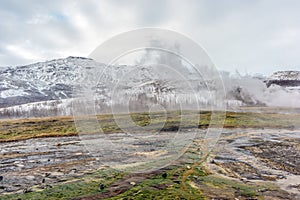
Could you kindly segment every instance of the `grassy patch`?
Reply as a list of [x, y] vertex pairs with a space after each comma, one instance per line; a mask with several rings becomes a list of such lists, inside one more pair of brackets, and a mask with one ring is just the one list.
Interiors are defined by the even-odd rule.
[[0, 142], [12, 141], [43, 137], [51, 137], [66, 136], [77, 135], [76, 130], [73, 119], [69, 117], [57, 117], [53, 118], [48, 118], [28, 119], [12, 120], [0, 121]]
[[214, 187], [225, 190], [229, 188], [233, 188], [237, 190], [243, 196], [254, 197], [259, 195], [257, 193], [258, 189], [265, 189], [268, 187], [264, 186], [258, 187], [257, 185], [253, 186], [242, 183], [232, 180], [219, 177], [212, 175], [208, 175], [210, 176], [205, 176], [200, 178], [200, 181], [203, 181], [203, 183], [208, 185], [212, 187]]
[[131, 188], [125, 192], [119, 195], [107, 199], [114, 200], [118, 200], [141, 199], [139, 200], [146, 199], [171, 200], [176, 199], [189, 199], [193, 200], [193, 199], [197, 200], [206, 199], [201, 190], [193, 188], [183, 189], [182, 185], [186, 183], [181, 183], [181, 177], [183, 176], [186, 168], [182, 166], [180, 167], [176, 167], [172, 169], [166, 170], [158, 175], [152, 177], [142, 182]]
[[[113, 170], [101, 170], [91, 175], [87, 175], [82, 179], [56, 185], [51, 188], [46, 189], [23, 194], [17, 194], [2, 196], [1, 199], [48, 199], [52, 200], [57, 199], [69, 199], [81, 197], [85, 199], [106, 199], [115, 200], [144, 199], [158, 199], [162, 200], [185, 199], [193, 199], [198, 200], [216, 197], [222, 197], [226, 199], [233, 199], [241, 196], [245, 198], [256, 198], [261, 197], [261, 193], [258, 191], [275, 190], [278, 188], [270, 184], [261, 183], [249, 184], [242, 183], [238, 181], [225, 178], [210, 174], [202, 167], [197, 165], [194, 169], [189, 169], [185, 166], [175, 166], [161, 171], [150, 176], [146, 174], [143, 180], [139, 182], [135, 182], [134, 175], [129, 175], [127, 180], [125, 174], [119, 173]], [[124, 189], [124, 191], [120, 192], [111, 189], [114, 188]], [[135, 178], [138, 179], [144, 175], [137, 175]], [[189, 175], [185, 178], [183, 177], [187, 174]], [[104, 188], [99, 187], [103, 184]], [[192, 173], [186, 173], [190, 171]]]
[[[77, 180], [73, 180], [72, 182], [59, 184], [51, 186], [52, 187], [40, 191], [36, 191], [23, 194], [15, 194], [2, 196], [1, 199], [5, 200], [6, 199], [38, 200], [41, 199], [53, 200], [60, 199], [68, 199], [87, 195], [91, 195], [96, 194], [101, 192], [105, 192], [107, 187], [117, 180], [121, 178], [124, 174], [118, 172], [113, 170], [101, 170], [91, 175], [87, 175], [81, 179]], [[104, 189], [101, 189], [100, 186], [102, 184], [104, 185]]]
[[[115, 120], [116, 117], [121, 122], [132, 118], [133, 124], [127, 123], [122, 127], [128, 130], [132, 130], [134, 133], [135, 126], [146, 127], [151, 123], [149, 131], [175, 131], [187, 129], [206, 128], [214, 123], [211, 120], [211, 112], [180, 111], [171, 111], [166, 113], [162, 113], [158, 112], [150, 115], [147, 113], [134, 113], [129, 116], [124, 114], [115, 116], [111, 115], [102, 115], [96, 116], [104, 133], [114, 133], [123, 131], [119, 127]], [[0, 142], [12, 141], [43, 137], [73, 136], [77, 134], [77, 131], [72, 117], [53, 117], [49, 118], [26, 119], [14, 120], [0, 120]], [[239, 113], [235, 112], [227, 112], [225, 121], [223, 127], [226, 128], [289, 128], [300, 127], [300, 114], [285, 114], [263, 113], [259, 113], [243, 112]], [[90, 128], [90, 133], [96, 133], [100, 131], [94, 128]], [[222, 114], [218, 112], [215, 116], [216, 119], [221, 118]], [[88, 122], [83, 122], [87, 128], [93, 126]], [[189, 119], [189, 116], [194, 116]]]
[[148, 173], [134, 174], [124, 174], [112, 169], [100, 170], [92, 174], [86, 175], [79, 179], [57, 184], [49, 188], [39, 191], [35, 191], [23, 194], [3, 195], [0, 199], [51, 199], [70, 199], [74, 198], [95, 199], [127, 200], [132, 199], [157, 199], [162, 200], [185, 199], [193, 199], [198, 200], [222, 197], [221, 199], [233, 199], [236, 197], [245, 197], [241, 199], [263, 197], [259, 191], [276, 190], [275, 186], [262, 183], [247, 184], [234, 180], [213, 175], [201, 164], [205, 159], [189, 165], [185, 164], [184, 157], [188, 154], [193, 154], [193, 147], [189, 147], [192, 148], [183, 157], [183, 162], [178, 163], [161, 170]]

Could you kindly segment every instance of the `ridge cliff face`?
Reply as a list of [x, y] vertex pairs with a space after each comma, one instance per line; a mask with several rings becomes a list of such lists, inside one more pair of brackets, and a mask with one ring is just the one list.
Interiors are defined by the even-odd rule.
[[275, 72], [265, 81], [268, 88], [269, 87], [272, 85], [277, 85], [285, 87], [295, 87], [300, 86], [300, 71], [278, 71], [276, 72]]

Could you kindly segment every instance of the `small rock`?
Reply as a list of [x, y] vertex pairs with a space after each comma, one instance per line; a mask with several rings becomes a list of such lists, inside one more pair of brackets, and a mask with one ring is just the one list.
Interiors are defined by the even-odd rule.
[[25, 177], [27, 178], [26, 179], [30, 180], [34, 180], [35, 177], [30, 175], [29, 175]]
[[240, 180], [244, 182], [247, 182], [247, 178], [241, 178]]
[[105, 186], [104, 184], [100, 184], [100, 188], [99, 186], [100, 190], [102, 190], [106, 187]]
[[256, 190], [259, 192], [265, 192], [269, 190], [265, 188], [261, 189]]
[[61, 172], [53, 172], [51, 173], [50, 173], [49, 177], [56, 178], [57, 177], [62, 176], [65, 174]]
[[277, 175], [277, 178], [280, 179], [285, 179], [287, 177], [284, 175]]
[[50, 185], [46, 185], [45, 188], [52, 188], [52, 186]]
[[31, 188], [25, 188], [23, 191], [24, 195], [25, 193], [29, 193], [33, 191], [32, 190]]
[[167, 173], [165, 171], [162, 175], [163, 178], [167, 178]]
[[137, 184], [134, 182], [130, 182], [130, 184], [134, 186], [135, 185]]
[[47, 177], [51, 175], [51, 173], [47, 172], [45, 174], [46, 178]]

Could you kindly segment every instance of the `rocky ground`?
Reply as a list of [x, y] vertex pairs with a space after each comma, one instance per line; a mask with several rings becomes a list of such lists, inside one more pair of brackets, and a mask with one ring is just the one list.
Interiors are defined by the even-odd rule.
[[[196, 112], [169, 112], [167, 121], [159, 132], [154, 132], [164, 119], [158, 112], [154, 129], [149, 131], [122, 132], [113, 119], [111, 115], [96, 116], [103, 126], [103, 134], [94, 133], [77, 135], [73, 120], [69, 117], [59, 117], [0, 121], [0, 199], [177, 199], [300, 199], [300, 173], [299, 169], [300, 153], [300, 124], [298, 110], [289, 111], [285, 109], [273, 110], [259, 110], [246, 108], [239, 112], [227, 112], [221, 137], [208, 157], [204, 157], [206, 147], [217, 138], [211, 136], [209, 141], [204, 139], [210, 123], [211, 112], [200, 112], [200, 120], [190, 121], [179, 129], [181, 114], [188, 115]], [[136, 113], [131, 116], [135, 123], [142, 127], [149, 125], [149, 116], [144, 113]]]
[[[189, 140], [180, 140], [177, 144], [170, 147], [165, 147], [165, 143], [171, 138], [174, 138], [174, 133], [170, 132], [164, 132], [160, 134], [148, 134], [136, 133], [133, 138], [127, 134], [121, 133], [116, 133], [109, 136], [97, 137], [93, 135], [63, 137], [41, 138], [37, 138], [26, 140], [7, 142], [0, 143], [0, 173], [2, 178], [0, 192], [4, 194], [25, 192], [29, 190], [47, 188], [56, 183], [68, 182], [70, 180], [81, 178], [100, 169], [106, 169], [110, 166], [116, 169], [123, 170], [125, 166], [131, 168], [127, 165], [137, 164], [141, 162], [152, 162], [154, 167], [144, 167], [138, 168], [134, 165], [130, 172], [135, 172], [148, 170], [158, 166], [162, 166], [178, 158], [177, 154]], [[93, 141], [92, 145], [88, 146], [88, 141]], [[173, 153], [170, 153], [172, 148]]]
[[[300, 183], [300, 164], [300, 131], [290, 130], [271, 130], [237, 130], [225, 132], [222, 139], [217, 146], [214, 152], [214, 157], [208, 165], [214, 172], [246, 182], [252, 182], [263, 181], [276, 183], [281, 188], [289, 193], [294, 195], [294, 198], [300, 199], [300, 191], [299, 187]], [[281, 197], [284, 199], [288, 197]]]
[[[210, 199], [214, 199], [218, 198], [227, 199], [235, 198], [242, 199], [249, 199], [251, 198], [240, 194], [241, 189], [236, 189], [238, 184], [244, 184], [253, 187], [257, 187], [257, 194], [251, 199], [258, 199], [261, 197], [272, 199], [299, 199], [300, 195], [300, 172], [299, 168], [300, 156], [299, 152], [300, 144], [300, 131], [290, 130], [258, 129], [226, 129], [223, 133], [222, 137], [214, 149], [213, 154], [205, 165], [208, 169], [210, 178], [194, 175], [185, 180], [183, 175], [181, 179], [172, 177], [173, 182], [186, 182], [189, 186], [202, 191], [203, 195]], [[1, 195], [13, 194], [15, 193], [24, 194], [41, 190], [46, 188], [50, 189], [57, 184], [67, 184], [75, 180], [83, 179], [87, 176], [96, 172], [100, 169], [106, 169], [105, 165], [100, 165], [96, 158], [89, 155], [77, 136], [69, 137], [39, 138], [14, 142], [1, 143], [0, 166], [1, 180], [0, 189]], [[116, 181], [108, 188], [106, 193], [89, 196], [92, 199], [113, 198], [113, 195], [119, 195], [141, 183], [149, 178], [163, 173], [163, 171], [158, 170], [150, 173], [143, 173], [128, 175]], [[157, 190], [163, 190], [172, 186], [172, 184], [164, 184], [156, 183], [153, 187]], [[255, 185], [262, 183], [272, 184], [272, 188], [280, 187], [276, 189], [265, 188]], [[191, 170], [193, 162], [185, 160], [182, 165], [189, 164], [186, 168], [187, 171]], [[142, 152], [142, 147], [147, 150], [149, 144], [141, 143], [139, 146], [139, 152]], [[226, 187], [211, 187], [215, 184], [226, 184]], [[209, 181], [216, 179], [213, 183]]]
[[33, 139], [15, 142], [1, 143], [0, 166], [0, 172], [3, 179], [1, 182], [1, 193], [9, 193], [20, 192], [30, 190], [34, 185], [41, 189], [49, 187], [54, 183], [67, 181], [67, 179], [79, 177], [92, 171], [96, 171], [93, 168], [93, 163], [95, 163], [95, 158], [89, 156], [84, 152], [79, 140], [78, 137], [59, 137], [55, 138], [51, 138]]

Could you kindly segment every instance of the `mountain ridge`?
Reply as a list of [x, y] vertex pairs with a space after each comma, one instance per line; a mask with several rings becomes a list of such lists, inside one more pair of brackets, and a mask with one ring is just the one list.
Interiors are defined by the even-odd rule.
[[[193, 86], [189, 88], [180, 80], [171, 78], [170, 72], [154, 66], [132, 65], [116, 65], [107, 67], [105, 64], [99, 63], [89, 58], [69, 56], [70, 57], [57, 59], [20, 66], [0, 68], [0, 114], [4, 117], [18, 115], [21, 117], [43, 116], [48, 114], [53, 115], [70, 115], [72, 112], [71, 98], [78, 98], [77, 90], [83, 87], [89, 87], [96, 97], [102, 108], [108, 108], [111, 104], [111, 100], [114, 90], [117, 95], [114, 100], [117, 100], [119, 104], [129, 99], [131, 101], [142, 107], [150, 103], [159, 103], [166, 106], [179, 102], [188, 101], [192, 104], [196, 90], [198, 100], [204, 107], [211, 106], [212, 100], [218, 92], [214, 86], [214, 80], [198, 80], [196, 75], [192, 72], [180, 71], [184, 76], [189, 78], [188, 82]], [[250, 78], [250, 83], [245, 77], [235, 78], [227, 76], [224, 79], [227, 97], [226, 102], [227, 106], [266, 106], [268, 102], [267, 95], [271, 94], [273, 90], [289, 92], [284, 88], [271, 87], [271, 85], [280, 85], [277, 81], [294, 81], [291, 77], [284, 77], [291, 72], [275, 72], [275, 73], [264, 81], [263, 79]], [[260, 97], [255, 94], [258, 88], [261, 92], [269, 91]], [[212, 90], [208, 91], [207, 85], [210, 85]], [[286, 87], [289, 84], [283, 84], [282, 86]], [[299, 73], [300, 78], [300, 72], [293, 72], [293, 74]], [[270, 87], [271, 89], [267, 89], [266, 85]], [[117, 84], [118, 88], [113, 87]], [[220, 99], [222, 102], [226, 99]]]

